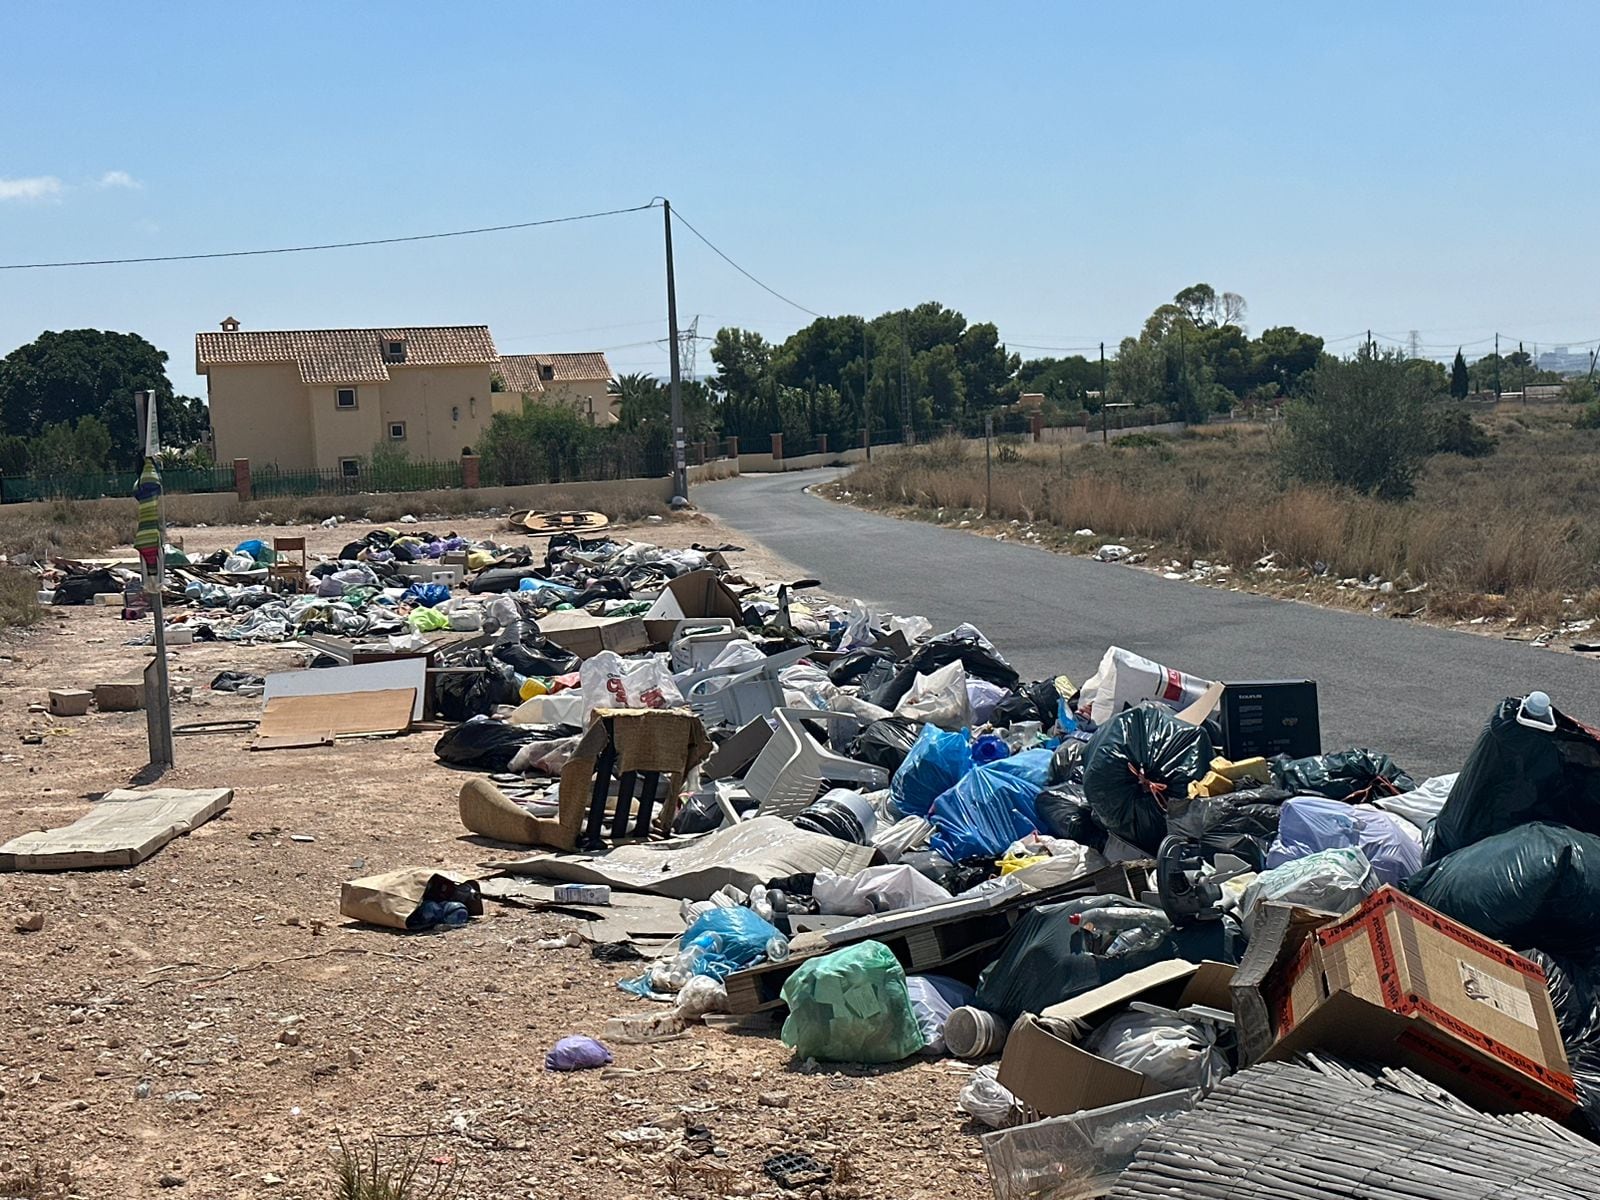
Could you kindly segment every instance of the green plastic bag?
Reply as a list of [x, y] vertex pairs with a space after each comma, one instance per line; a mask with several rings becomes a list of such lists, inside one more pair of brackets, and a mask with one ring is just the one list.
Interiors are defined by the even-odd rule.
[[414, 631], [421, 633], [441, 630], [449, 628], [449, 619], [434, 608], [420, 607], [411, 612], [407, 618], [407, 622]]
[[905, 973], [891, 951], [879, 942], [865, 941], [804, 962], [785, 982], [781, 995], [790, 1012], [781, 1030], [782, 1041], [804, 1057], [827, 1061], [874, 1063], [897, 1062], [922, 1050], [924, 1041], [907, 992]]

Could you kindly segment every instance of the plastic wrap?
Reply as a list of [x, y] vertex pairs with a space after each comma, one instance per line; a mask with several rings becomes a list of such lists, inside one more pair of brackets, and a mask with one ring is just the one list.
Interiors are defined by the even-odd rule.
[[1210, 1089], [1230, 1072], [1225, 1055], [1216, 1047], [1213, 1028], [1190, 1022], [1175, 1012], [1146, 1005], [1138, 1005], [1106, 1022], [1086, 1039], [1084, 1048], [1115, 1064], [1144, 1075], [1154, 1089], [1164, 1090], [1184, 1088]]
[[879, 942], [869, 940], [805, 960], [785, 981], [780, 995], [789, 1012], [781, 1031], [782, 1041], [802, 1057], [828, 1061], [872, 1063], [897, 1062], [923, 1049], [923, 1038], [907, 992], [905, 974], [892, 952]]
[[1402, 818], [1369, 807], [1312, 797], [1301, 797], [1287, 801], [1282, 807], [1278, 833], [1263, 864], [1269, 870], [1327, 849], [1355, 847], [1363, 852], [1380, 884], [1399, 885], [1422, 866], [1422, 844], [1415, 827]]
[[[997, 1081], [998, 1064], [990, 1064], [978, 1068], [960, 1091], [957, 1102], [958, 1108], [978, 1122], [993, 1129], [1002, 1129], [1017, 1122], [1020, 1117], [1020, 1106], [1013, 1094]], [[1018, 1193], [1019, 1198], [1028, 1193]]]
[[951, 788], [939, 796], [927, 817], [937, 828], [931, 842], [932, 848], [955, 863], [971, 857], [998, 857], [1013, 842], [1039, 830], [1035, 801], [1041, 786], [1023, 775], [1004, 769], [1021, 755], [972, 770]]
[[946, 1053], [944, 1027], [951, 1013], [957, 1008], [970, 1004], [974, 994], [970, 986], [953, 979], [937, 975], [912, 975], [906, 979], [907, 992], [924, 1041], [922, 1053], [939, 1057]]
[[1198, 1089], [1165, 1093], [1001, 1130], [983, 1136], [983, 1149], [996, 1200], [1088, 1200], [1105, 1194], [1148, 1136], [1163, 1122], [1194, 1107], [1202, 1097]]
[[1083, 785], [1094, 816], [1103, 828], [1149, 853], [1156, 852], [1167, 833], [1167, 803], [1187, 796], [1189, 785], [1205, 776], [1213, 756], [1212, 742], [1204, 729], [1179, 720], [1168, 709], [1148, 702], [1118, 714], [1101, 726], [1090, 743], [1083, 770]]
[[1517, 719], [1521, 701], [1507, 698], [1496, 708], [1470, 754], [1432, 828], [1428, 854], [1430, 862], [1480, 840], [1530, 822], [1549, 822], [1600, 835], [1600, 736], [1553, 708], [1554, 731], [1523, 726]]
[[1293, 904], [1341, 915], [1356, 907], [1380, 886], [1371, 866], [1360, 849], [1341, 848], [1322, 851], [1262, 873], [1247, 888], [1240, 902], [1240, 918], [1247, 934], [1252, 930], [1255, 910], [1263, 902]]
[[1415, 789], [1415, 782], [1386, 755], [1365, 749], [1353, 749], [1335, 753], [1293, 760], [1281, 755], [1271, 759], [1270, 766], [1274, 784], [1294, 794], [1319, 796], [1330, 799], [1363, 802], [1385, 795], [1395, 795]]
[[1554, 955], [1589, 957], [1600, 951], [1600, 837], [1564, 826], [1535, 822], [1480, 840], [1428, 865], [1406, 882], [1405, 890], [1430, 907], [1485, 934], [1512, 945], [1532, 945]]
[[902, 815], [926, 816], [938, 798], [974, 768], [968, 736], [962, 732], [948, 732], [926, 724], [891, 781], [891, 796], [894, 807]]

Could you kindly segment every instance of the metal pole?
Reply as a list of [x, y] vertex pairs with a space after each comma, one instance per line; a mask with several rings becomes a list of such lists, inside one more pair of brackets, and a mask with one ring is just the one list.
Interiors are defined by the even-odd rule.
[[688, 486], [686, 464], [686, 444], [681, 391], [679, 333], [677, 319], [670, 202], [663, 198], [669, 338], [671, 350], [670, 373], [670, 399], [673, 451], [673, 503], [675, 507], [687, 503]]
[[863, 314], [862, 320], [863, 324], [862, 332], [863, 392], [862, 396], [864, 419], [866, 460], [871, 461], [872, 439], [872, 416], [870, 408], [870, 360], [868, 354], [868, 327], [867, 320]]
[[1501, 382], [1500, 367], [1501, 363], [1499, 349], [1499, 336], [1496, 332], [1495, 337], [1495, 390], [1497, 402], [1501, 399]]
[[[145, 558], [145, 581], [153, 623], [154, 658], [145, 674], [146, 686], [147, 735], [150, 765], [157, 767], [172, 767], [175, 761], [172, 730], [170, 688], [164, 625], [163, 590], [164, 586], [166, 531], [163, 500], [158, 490], [156, 498], [156, 545], [153, 557]], [[153, 470], [159, 450], [158, 420], [154, 396], [145, 390], [134, 393], [138, 430], [147, 466]]]
[[992, 506], [992, 451], [991, 446], [993, 431], [993, 418], [991, 414], [985, 416], [984, 434], [985, 438], [986, 482], [986, 496], [984, 512], [985, 519], [989, 517]]

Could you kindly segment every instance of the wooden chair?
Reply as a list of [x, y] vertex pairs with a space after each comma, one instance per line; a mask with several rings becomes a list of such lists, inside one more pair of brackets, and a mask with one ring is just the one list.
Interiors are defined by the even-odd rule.
[[308, 579], [305, 536], [274, 536], [273, 543], [274, 561], [268, 572], [269, 580], [279, 583], [289, 590], [300, 591], [306, 588]]

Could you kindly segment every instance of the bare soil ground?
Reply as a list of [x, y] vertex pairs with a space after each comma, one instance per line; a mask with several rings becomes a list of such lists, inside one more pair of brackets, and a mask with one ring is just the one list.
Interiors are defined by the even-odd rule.
[[[335, 1144], [377, 1136], [386, 1155], [417, 1151], [460, 1178], [447, 1195], [469, 1198], [777, 1196], [761, 1165], [777, 1149], [802, 1150], [837, 1167], [822, 1196], [975, 1197], [989, 1194], [976, 1139], [953, 1105], [965, 1073], [938, 1059], [880, 1068], [806, 1068], [775, 1037], [704, 1031], [682, 1041], [612, 1048], [622, 1073], [546, 1074], [543, 1055], [564, 1034], [598, 1034], [606, 1018], [641, 1006], [614, 987], [630, 966], [595, 962], [585, 948], [537, 949], [537, 940], [564, 931], [564, 920], [492, 903], [470, 928], [402, 936], [345, 922], [337, 912], [343, 879], [406, 865], [471, 866], [488, 853], [462, 837], [455, 796], [465, 775], [434, 762], [431, 733], [348, 743], [329, 748], [251, 754], [240, 736], [183, 737], [162, 786], [234, 788], [232, 809], [133, 870], [0, 875], [0, 1170], [39, 1163], [56, 1196], [331, 1197]], [[28, 712], [48, 688], [136, 678], [149, 651], [123, 644], [149, 624], [119, 621], [116, 609], [71, 608], [0, 644], [0, 839], [72, 821], [104, 790], [131, 785], [147, 760], [143, 713], [64, 718]], [[260, 701], [207, 690], [223, 668], [263, 673], [300, 665], [298, 650], [211, 642], [172, 650], [173, 683], [193, 686], [193, 701], [175, 706], [176, 722], [256, 717]], [[606, 1134], [654, 1124], [676, 1138], [687, 1122], [708, 1126], [720, 1155], [683, 1161], [663, 1147], [616, 1145]], [[665, 545], [749, 543], [699, 515], [622, 530]], [[191, 552], [235, 545], [260, 527], [177, 530]], [[424, 527], [511, 540], [497, 519], [424, 519]], [[749, 573], [792, 577], [803, 573], [754, 547], [733, 560]], [[331, 553], [365, 528], [309, 529], [313, 549]], [[43, 930], [13, 933], [13, 915], [42, 912]]]

